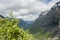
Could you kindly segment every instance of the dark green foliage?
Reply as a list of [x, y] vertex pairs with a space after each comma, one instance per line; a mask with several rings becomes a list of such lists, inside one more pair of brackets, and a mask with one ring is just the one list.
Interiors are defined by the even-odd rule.
[[58, 39], [59, 40], [60, 40], [60, 38]]

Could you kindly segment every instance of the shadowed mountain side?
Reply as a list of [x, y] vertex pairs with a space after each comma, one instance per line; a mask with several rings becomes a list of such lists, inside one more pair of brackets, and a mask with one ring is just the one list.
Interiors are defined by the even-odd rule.
[[37, 33], [43, 30], [43, 32], [46, 32], [52, 29], [56, 26], [58, 26], [60, 18], [60, 5], [58, 5], [59, 3], [59, 1], [57, 5], [57, 3], [53, 6], [49, 12], [46, 12], [48, 13], [43, 16], [40, 15], [39, 18], [37, 18], [31, 26], [29, 30], [30, 30], [31, 33]]
[[4, 18], [4, 16], [0, 15], [1, 18]]

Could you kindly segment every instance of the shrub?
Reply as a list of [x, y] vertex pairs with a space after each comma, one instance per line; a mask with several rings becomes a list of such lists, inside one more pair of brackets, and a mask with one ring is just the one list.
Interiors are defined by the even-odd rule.
[[35, 40], [32, 35], [22, 29], [18, 27], [18, 19], [13, 18], [9, 19], [10, 18], [3, 18], [5, 19], [1, 18], [0, 19], [0, 40]]

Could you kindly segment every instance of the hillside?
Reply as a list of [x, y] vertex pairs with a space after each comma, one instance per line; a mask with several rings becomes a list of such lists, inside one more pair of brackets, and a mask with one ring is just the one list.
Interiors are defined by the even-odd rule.
[[29, 24], [29, 25], [33, 23], [33, 21], [24, 21]]
[[23, 27], [23, 28], [27, 29], [29, 25], [27, 22], [22, 19], [19, 19], [19, 24], [18, 22], [19, 27]]
[[59, 23], [60, 19], [60, 4], [59, 6], [60, 2], [57, 3], [53, 6], [49, 12], [46, 12], [46, 14], [42, 16], [41, 17], [41, 13], [40, 15], [34, 22], [29, 29], [31, 33], [37, 34], [35, 33], [41, 32], [46, 33], [44, 32], [51, 31], [51, 32], [55, 31], [54, 29], [53, 31], [51, 30], [55, 28], [56, 29], [57, 29], [59, 25], [60, 21]]

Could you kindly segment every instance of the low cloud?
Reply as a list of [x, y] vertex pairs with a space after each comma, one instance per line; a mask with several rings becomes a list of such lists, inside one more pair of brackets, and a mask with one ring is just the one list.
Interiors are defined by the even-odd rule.
[[[0, 0], [0, 14], [6, 17], [9, 16], [9, 13], [12, 9], [13, 11], [13, 13], [15, 17], [24, 19], [25, 20], [31, 20], [29, 21], [34, 20], [38, 17], [39, 14], [41, 14], [41, 12], [47, 10], [52, 8], [50, 7], [54, 7], [53, 6], [56, 2], [60, 1], [60, 0], [53, 0], [47, 1], [49, 0], [42, 0], [44, 1], [40, 0]], [[36, 15], [35, 16], [35, 14], [36, 14]]]

